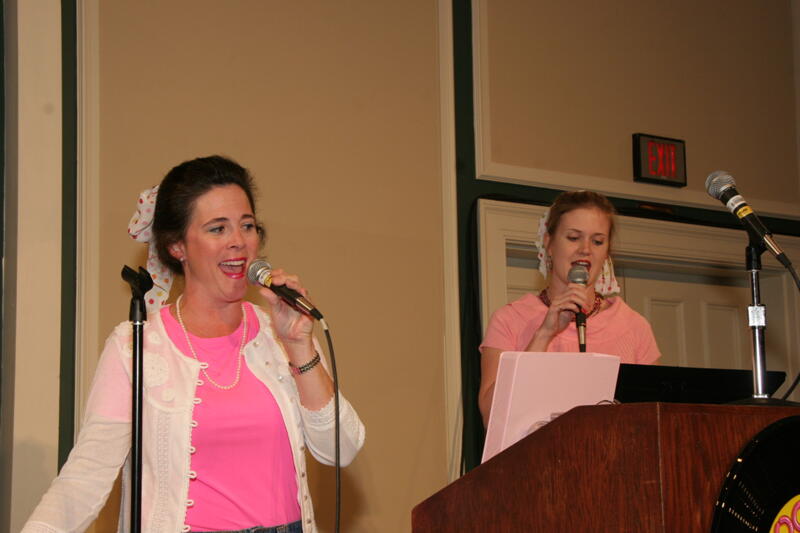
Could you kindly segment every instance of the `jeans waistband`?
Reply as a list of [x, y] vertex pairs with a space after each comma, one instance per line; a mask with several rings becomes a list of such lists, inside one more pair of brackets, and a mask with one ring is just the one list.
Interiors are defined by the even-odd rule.
[[[265, 527], [259, 526], [238, 530], [229, 530], [214, 532], [217, 533], [302, 533], [302, 525], [300, 520], [292, 523], [277, 526]], [[193, 533], [204, 533], [202, 532], [190, 532]]]

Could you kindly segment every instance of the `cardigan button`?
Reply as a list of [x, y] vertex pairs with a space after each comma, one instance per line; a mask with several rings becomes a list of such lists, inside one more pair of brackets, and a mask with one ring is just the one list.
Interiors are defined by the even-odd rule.
[[201, 398], [193, 398], [193, 400], [192, 400], [195, 405], [199, 404], [203, 401], [202, 400]]
[[190, 446], [189, 448], [189, 452], [190, 454], [194, 454], [196, 452], [196, 448], [194, 446]]
[[197, 379], [196, 381], [196, 385], [199, 386], [200, 386], [204, 385], [204, 381], [200, 379]]
[[194, 504], [194, 500], [189, 499], [187, 500], [186, 501], [186, 506], [188, 507], [192, 507]]
[[191, 527], [188, 525], [184, 525], [181, 529], [181, 530], [183, 533], [187, 533], [191, 531]]
[[192, 420], [190, 424], [191, 427], [194, 428], [198, 427], [198, 422], [196, 420]]
[[188, 474], [188, 477], [193, 480], [197, 478], [197, 474], [196, 471], [190, 470]]

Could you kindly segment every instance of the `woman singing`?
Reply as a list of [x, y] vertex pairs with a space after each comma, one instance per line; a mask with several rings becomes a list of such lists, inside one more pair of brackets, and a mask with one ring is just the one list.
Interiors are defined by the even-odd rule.
[[[609, 254], [613, 235], [615, 210], [605, 196], [589, 191], [560, 193], [541, 223], [539, 249], [540, 269], [549, 281], [547, 288], [538, 295], [529, 294], [499, 309], [493, 314], [480, 349], [482, 374], [479, 395], [479, 406], [485, 427], [488, 423], [500, 355], [504, 351], [555, 352], [577, 352], [579, 347], [574, 314], [579, 311], [586, 313], [590, 351], [620, 356], [622, 363], [651, 364], [659, 358], [660, 354], [649, 323], [617, 296], [610, 296], [619, 292]], [[589, 271], [589, 281], [584, 285], [569, 282], [568, 273], [574, 265], [581, 265]]]
[[[248, 264], [258, 255], [263, 235], [256, 217], [252, 180], [247, 170], [229, 159], [215, 156], [184, 162], [169, 172], [159, 186], [143, 193], [128, 231], [134, 239], [150, 243], [148, 266], [156, 285], [147, 296], [149, 314], [144, 333], [144, 377], [142, 527], [145, 532], [209, 531], [316, 532], [307, 479], [305, 448], [319, 461], [331, 465], [334, 460], [333, 386], [312, 333], [312, 319], [288, 306], [267, 288], [260, 291], [269, 304], [269, 311], [245, 302]], [[123, 507], [118, 530], [127, 531], [129, 524], [129, 461], [131, 437], [131, 328], [128, 322], [120, 324], [107, 339], [88, 400], [86, 416], [76, 444], [64, 466], [23, 529], [24, 533], [84, 531], [97, 516], [123, 463]], [[341, 463], [350, 464], [364, 442], [364, 427], [352, 406], [341, 397]], [[296, 276], [274, 269], [272, 281], [308, 295]], [[174, 274], [184, 276], [184, 291], [172, 305], [164, 306]]]

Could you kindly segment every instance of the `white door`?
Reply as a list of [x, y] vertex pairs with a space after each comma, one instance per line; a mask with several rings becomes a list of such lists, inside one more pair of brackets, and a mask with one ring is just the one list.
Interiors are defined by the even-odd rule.
[[662, 355], [660, 363], [664, 365], [721, 368], [751, 368], [751, 345], [746, 313], [750, 295], [747, 279], [737, 279], [733, 277], [711, 276], [633, 268], [618, 265], [617, 270], [625, 301], [650, 322]]

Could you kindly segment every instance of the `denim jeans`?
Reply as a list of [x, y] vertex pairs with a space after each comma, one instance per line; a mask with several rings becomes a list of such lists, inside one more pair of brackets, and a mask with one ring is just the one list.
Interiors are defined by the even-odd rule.
[[295, 522], [279, 526], [265, 527], [257, 526], [245, 529], [233, 531], [221, 531], [215, 533], [302, 533], [302, 525], [300, 520]]

